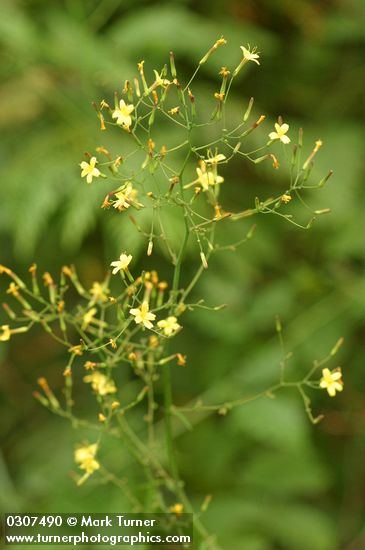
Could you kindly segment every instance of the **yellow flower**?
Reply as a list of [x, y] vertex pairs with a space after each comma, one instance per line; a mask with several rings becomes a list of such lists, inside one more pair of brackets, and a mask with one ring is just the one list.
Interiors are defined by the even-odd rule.
[[74, 460], [76, 464], [78, 464], [80, 469], [85, 471], [85, 475], [80, 479], [77, 484], [80, 485], [94, 472], [100, 468], [100, 464], [95, 458], [97, 452], [98, 446], [96, 443], [91, 445], [77, 448], [74, 453]]
[[132, 113], [135, 107], [131, 104], [127, 105], [122, 98], [119, 103], [119, 108], [113, 111], [112, 118], [117, 118], [116, 123], [124, 128], [128, 130], [132, 123], [131, 113]]
[[258, 62], [259, 56], [260, 55], [254, 52], [256, 52], [256, 48], [253, 48], [251, 52], [248, 45], [248, 49], [243, 46], [240, 46], [241, 50], [242, 50], [244, 59], [247, 61], [252, 61], [259, 65], [260, 65], [259, 60]]
[[340, 393], [343, 389], [342, 373], [341, 369], [337, 369], [331, 372], [328, 368], [322, 369], [322, 377], [320, 381], [320, 387], [326, 389], [327, 389], [328, 394], [332, 397], [336, 395], [336, 391]]
[[85, 177], [86, 175], [86, 180], [89, 185], [92, 181], [93, 177], [98, 177], [102, 174], [101, 173], [96, 167], [97, 161], [96, 157], [91, 157], [90, 162], [82, 161], [80, 164], [81, 169], [82, 169], [81, 173], [81, 177]]
[[224, 39], [223, 35], [221, 38], [217, 40], [213, 46], [213, 49], [217, 49], [219, 46], [224, 45], [228, 42]]
[[177, 323], [177, 318], [174, 316], [170, 316], [165, 319], [158, 322], [157, 325], [161, 328], [162, 328], [165, 335], [169, 336], [182, 327]]
[[217, 164], [222, 161], [226, 160], [226, 156], [223, 154], [217, 154], [214, 156], [210, 157], [204, 161], [207, 164]]
[[112, 273], [113, 275], [119, 272], [120, 271], [126, 271], [132, 259], [132, 255], [126, 255], [124, 252], [122, 255], [121, 253], [119, 260], [111, 262], [111, 267], [113, 267]]
[[49, 272], [45, 272], [42, 276], [43, 282], [46, 287], [49, 287], [54, 286], [54, 281], [52, 277]]
[[176, 356], [177, 360], [177, 364], [180, 366], [185, 366], [186, 364], [186, 355], [182, 355], [181, 353], [177, 353]]
[[223, 66], [222, 68], [221, 66], [221, 69], [219, 73], [219, 75], [223, 76], [225, 78], [229, 76], [230, 72], [227, 68], [228, 67]]
[[290, 143], [290, 139], [286, 134], [289, 128], [289, 125], [285, 123], [281, 124], [275, 123], [275, 128], [276, 132], [271, 132], [269, 135], [270, 140], [279, 140], [283, 143], [286, 144]]
[[109, 343], [113, 349], [117, 349], [117, 344], [115, 339], [111, 338], [110, 337]]
[[141, 308], [134, 308], [130, 310], [130, 314], [134, 316], [136, 324], [143, 324], [146, 328], [150, 329], [154, 326], [151, 321], [155, 320], [156, 316], [155, 314], [149, 312], [149, 305], [147, 301], [144, 301], [140, 307]]
[[209, 185], [214, 186], [224, 181], [224, 178], [216, 174], [214, 170], [207, 169], [206, 163], [202, 161], [201, 167], [196, 169], [198, 176], [197, 183], [200, 183], [205, 192], [209, 187]]
[[94, 282], [91, 289], [89, 291], [92, 296], [94, 301], [106, 302], [108, 299], [109, 289], [107, 288], [103, 285], [98, 282]]
[[97, 308], [91, 308], [90, 310], [86, 312], [83, 316], [82, 330], [86, 329], [89, 324], [94, 320], [94, 317], [97, 312]]
[[175, 503], [174, 505], [170, 507], [170, 512], [175, 514], [178, 515], [182, 514], [184, 509], [184, 508], [183, 504], [179, 503]]
[[6, 293], [11, 295], [15, 297], [19, 296], [19, 291], [18, 293], [19, 287], [13, 282], [12, 281], [9, 285], [8, 290], [7, 288]]
[[137, 196], [138, 192], [137, 190], [133, 188], [131, 182], [128, 182], [125, 188], [115, 193], [114, 194], [117, 200], [113, 203], [113, 207], [121, 211], [128, 209], [135, 200]]
[[223, 182], [224, 178], [218, 175], [215, 164], [211, 167], [207, 165], [205, 161], [200, 161], [200, 167], [196, 168], [196, 171], [198, 175], [198, 178], [192, 182], [184, 186], [185, 189], [195, 184], [201, 184], [203, 191], [207, 191], [209, 188], [209, 186], [214, 186]]
[[164, 87], [165, 87], [171, 84], [171, 82], [167, 79], [162, 79], [157, 70], [154, 70], [155, 77], [155, 81], [153, 85], [151, 86], [154, 88], [159, 86]]
[[214, 97], [218, 100], [222, 102], [224, 100], [225, 94], [224, 92], [215, 92], [214, 95]]
[[315, 152], [317, 152], [323, 144], [322, 140], [317, 140], [315, 143], [315, 149], [314, 147]]
[[85, 383], [90, 383], [93, 389], [98, 395], [103, 396], [114, 393], [118, 390], [117, 389], [113, 381], [111, 380], [105, 375], [98, 371], [94, 371], [89, 375], [85, 376], [83, 379]]
[[29, 327], [25, 326], [16, 328], [10, 329], [9, 325], [2, 325], [0, 328], [1, 328], [3, 332], [0, 336], [0, 341], [6, 341], [10, 340], [11, 335], [14, 334], [23, 333], [28, 331]]
[[11, 335], [11, 331], [9, 325], [2, 325], [1, 328], [3, 332], [0, 336], [0, 341], [6, 341], [10, 340]]
[[71, 353], [78, 356], [82, 356], [83, 354], [83, 345], [76, 345], [72, 346], [67, 350]]
[[1, 264], [0, 265], [0, 274], [6, 273], [7, 275], [11, 275], [12, 273], [12, 271], [8, 268], [5, 266]]
[[290, 202], [292, 199], [293, 198], [289, 195], [287, 194], [283, 194], [285, 195], [282, 195], [280, 200], [284, 203], [286, 204]]

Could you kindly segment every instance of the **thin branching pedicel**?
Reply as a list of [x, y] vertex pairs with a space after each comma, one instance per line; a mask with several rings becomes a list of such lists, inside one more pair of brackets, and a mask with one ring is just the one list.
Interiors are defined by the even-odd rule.
[[[202, 114], [193, 88], [200, 69], [226, 42], [222, 36], [205, 54], [187, 84], [180, 81], [172, 52], [167, 66], [154, 73], [152, 82], [145, 73], [145, 61], [138, 63], [138, 73], [132, 82], [126, 80], [121, 94], [116, 93], [112, 102], [104, 100], [94, 105], [102, 132], [121, 132], [129, 141], [125, 154], [113, 154], [100, 145], [80, 163], [81, 177], [89, 184], [100, 186], [106, 215], [127, 216], [144, 243], [147, 256], [152, 256], [157, 248], [171, 266], [169, 280], [161, 280], [156, 271], [136, 272], [136, 262], [129, 250], [127, 237], [119, 258], [110, 258], [111, 273], [102, 281], [96, 281], [86, 289], [73, 266], [64, 266], [57, 282], [49, 272], [42, 274], [43, 286], [39, 281], [36, 264], [30, 267], [31, 283], [25, 283], [9, 268], [1, 266], [0, 272], [10, 278], [8, 292], [13, 304], [3, 304], [10, 321], [1, 327], [0, 341], [4, 342], [38, 324], [54, 339], [66, 348], [69, 357], [63, 372], [65, 398], [63, 402], [55, 395], [44, 377], [38, 381], [42, 391], [33, 393], [39, 402], [54, 413], [69, 420], [74, 428], [90, 428], [96, 432], [96, 440], [78, 445], [74, 458], [80, 472], [77, 482], [79, 486], [91, 477], [100, 476], [122, 488], [134, 511], [144, 511], [144, 504], [116, 474], [107, 471], [102, 460], [102, 440], [107, 436], [118, 438], [126, 451], [131, 453], [157, 496], [147, 511], [194, 512], [179, 474], [175, 453], [172, 417], [176, 415], [189, 426], [188, 415], [201, 410], [226, 414], [232, 409], [260, 397], [271, 396], [281, 388], [291, 387], [302, 397], [308, 417], [315, 423], [321, 418], [313, 416], [308, 391], [319, 388], [326, 389], [331, 397], [342, 389], [341, 371], [323, 367], [337, 354], [342, 338], [324, 360], [315, 361], [304, 379], [294, 383], [285, 377], [288, 354], [285, 350], [280, 319], [276, 324], [282, 355], [277, 384], [257, 394], [215, 404], [204, 403], [199, 399], [180, 407], [173, 405], [170, 372], [173, 367], [186, 365], [186, 358], [181, 349], [172, 350], [171, 340], [184, 330], [184, 311], [205, 308], [217, 311], [222, 306], [207, 307], [203, 300], [190, 301], [191, 293], [216, 254], [235, 251], [254, 235], [255, 224], [242, 229], [242, 239], [226, 244], [219, 239], [227, 223], [247, 224], [246, 218], [268, 214], [279, 216], [291, 224], [308, 229], [318, 216], [329, 211], [325, 207], [311, 212], [306, 222], [299, 221], [288, 209], [295, 201], [308, 208], [302, 197], [303, 191], [319, 189], [327, 182], [331, 172], [316, 183], [309, 181], [314, 158], [323, 143], [319, 140], [303, 162], [303, 131], [294, 145], [289, 125], [279, 117], [273, 128], [264, 130], [265, 115], [252, 116], [253, 98], [243, 110], [242, 117], [232, 128], [226, 123], [230, 92], [235, 80], [249, 63], [260, 65], [258, 51], [242, 45], [242, 53], [231, 70], [224, 66], [219, 73], [220, 85], [210, 94], [214, 105], [210, 117]], [[286, 188], [266, 198], [257, 198], [252, 205], [239, 204], [234, 212], [225, 208], [225, 187], [231, 185], [226, 173], [227, 164], [234, 158], [253, 164], [268, 162], [278, 171], [281, 147], [286, 155], [290, 149], [290, 180]], [[75, 377], [89, 386], [96, 399], [95, 423], [75, 415], [73, 388]], [[114, 377], [115, 369], [129, 369], [132, 377], [139, 382], [135, 397], [127, 403]], [[135, 434], [127, 417], [133, 408], [147, 420], [145, 434]], [[181, 283], [188, 247], [196, 256], [196, 269], [190, 281]], [[214, 538], [208, 534], [200, 520], [201, 511], [194, 516], [197, 535], [211, 548], [219, 548]], [[172, 210], [181, 223], [182, 233], [173, 237], [163, 214], [166, 209]], [[171, 127], [172, 144], [159, 143], [159, 127], [168, 123]], [[254, 131], [262, 137], [263, 145], [252, 151], [248, 138]], [[80, 298], [76, 307], [67, 305], [71, 287]], [[156, 427], [163, 420], [165, 428], [165, 444], [158, 435]], [[155, 398], [162, 383], [164, 401]], [[210, 142], [202, 143], [205, 130], [209, 130]]]

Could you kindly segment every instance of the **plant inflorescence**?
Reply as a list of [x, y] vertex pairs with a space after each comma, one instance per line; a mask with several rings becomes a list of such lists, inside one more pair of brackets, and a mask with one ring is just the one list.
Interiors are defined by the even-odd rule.
[[[303, 157], [303, 133], [300, 129], [295, 144], [288, 125], [280, 116], [270, 132], [263, 132], [264, 115], [252, 116], [253, 98], [248, 101], [240, 120], [231, 126], [228, 109], [231, 86], [248, 63], [260, 64], [257, 50], [241, 46], [242, 56], [233, 71], [223, 66], [219, 73], [219, 87], [210, 95], [215, 102], [212, 112], [208, 112], [203, 99], [195, 97], [194, 86], [201, 68], [226, 40], [220, 37], [203, 57], [187, 84], [182, 82], [177, 71], [173, 53], [161, 71], [155, 70], [152, 81], [146, 76], [144, 60], [138, 63], [138, 75], [131, 81], [126, 80], [120, 94], [115, 93], [113, 102], [104, 100], [94, 105], [102, 132], [109, 131], [121, 132], [129, 140], [125, 153], [115, 155], [101, 145], [80, 164], [81, 174], [88, 184], [109, 186], [101, 205], [107, 215], [128, 216], [150, 258], [157, 249], [166, 261], [168, 275], [162, 279], [156, 271], [138, 270], [128, 248], [128, 234], [120, 257], [110, 262], [111, 270], [103, 281], [95, 281], [89, 289], [82, 284], [74, 266], [64, 266], [57, 280], [48, 272], [42, 274], [43, 284], [39, 282], [36, 263], [30, 267], [31, 283], [27, 284], [8, 267], [0, 266], [0, 272], [11, 278], [7, 292], [16, 305], [3, 304], [11, 325], [3, 325], [0, 340], [6, 342], [15, 334], [29, 331], [35, 325], [40, 325], [50, 336], [66, 348], [69, 357], [64, 369], [64, 400], [54, 394], [45, 377], [38, 380], [41, 391], [34, 394], [40, 403], [56, 414], [69, 420], [75, 428], [88, 428], [97, 432], [96, 438], [77, 447], [74, 458], [81, 472], [76, 482], [81, 485], [93, 474], [117, 484], [125, 493], [135, 511], [147, 510], [142, 491], [136, 494], [115, 474], [106, 469], [101, 458], [103, 438], [107, 436], [119, 438], [138, 463], [154, 495], [147, 511], [194, 511], [180, 476], [176, 459], [172, 418], [177, 415], [182, 422], [188, 422], [186, 416], [202, 410], [226, 414], [233, 408], [263, 396], [271, 396], [281, 388], [290, 387], [299, 392], [309, 417], [315, 424], [321, 417], [313, 417], [308, 389], [324, 388], [332, 396], [342, 389], [341, 370], [325, 368], [343, 342], [341, 338], [325, 359], [315, 361], [304, 378], [296, 382], [287, 380], [285, 370], [289, 354], [285, 352], [280, 319], [275, 320], [282, 353], [278, 382], [260, 393], [216, 404], [205, 403], [199, 400], [177, 407], [172, 400], [171, 368], [187, 364], [183, 350], [174, 348], [172, 343], [183, 329], [185, 312], [203, 308], [218, 311], [222, 305], [209, 307], [201, 300], [191, 300], [193, 290], [218, 253], [234, 252], [253, 236], [256, 225], [244, 226], [239, 241], [228, 243], [223, 240], [226, 224], [245, 224], [255, 216], [271, 214], [306, 230], [317, 217], [328, 212], [326, 208], [311, 211], [308, 221], [302, 223], [288, 210], [294, 202], [308, 208], [302, 194], [322, 187], [330, 177], [331, 171], [317, 182], [310, 181], [314, 158], [322, 145], [319, 139], [309, 154]], [[255, 164], [269, 162], [278, 171], [280, 155], [288, 162], [290, 175], [286, 187], [263, 199], [256, 198], [253, 205], [238, 204], [235, 212], [225, 206], [225, 187], [230, 185], [226, 167], [232, 160]], [[75, 410], [74, 383], [81, 377], [96, 397], [95, 421], [80, 418]], [[127, 402], [115, 379], [117, 369], [129, 369], [131, 378], [138, 381], [134, 398]], [[192, 242], [196, 270], [188, 280], [184, 273], [187, 251]], [[137, 433], [128, 421], [131, 409], [138, 410], [146, 423]], [[208, 535], [199, 517], [202, 510], [194, 517], [197, 533], [213, 547], [217, 543]], [[171, 125], [171, 144], [160, 143], [159, 126]], [[252, 148], [251, 136], [254, 132], [264, 140], [261, 146]], [[174, 226], [169, 228], [163, 213], [167, 210], [173, 212]], [[165, 438], [161, 438], [160, 425], [164, 424]]]

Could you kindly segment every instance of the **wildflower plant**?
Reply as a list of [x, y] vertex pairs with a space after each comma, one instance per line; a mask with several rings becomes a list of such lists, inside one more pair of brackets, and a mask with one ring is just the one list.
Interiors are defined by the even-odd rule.
[[[130, 142], [127, 154], [113, 154], [100, 145], [80, 163], [81, 177], [89, 184], [101, 186], [101, 203], [105, 216], [128, 216], [149, 258], [157, 248], [166, 259], [169, 275], [162, 279], [156, 271], [139, 270], [135, 259], [130, 252], [127, 234], [119, 258], [110, 258], [110, 271], [103, 281], [95, 281], [89, 289], [80, 281], [75, 266], [64, 266], [57, 280], [48, 272], [43, 274], [41, 286], [35, 263], [30, 268], [30, 284], [23, 281], [9, 267], [1, 266], [0, 272], [11, 279], [7, 292], [14, 303], [3, 305], [11, 321], [1, 327], [0, 341], [4, 342], [38, 324], [67, 351], [68, 359], [62, 374], [64, 381], [64, 403], [50, 388], [45, 377], [38, 381], [41, 390], [34, 394], [40, 403], [56, 414], [69, 420], [75, 428], [92, 428], [97, 435], [94, 440], [81, 443], [75, 450], [74, 459], [80, 473], [77, 482], [79, 486], [93, 476], [100, 476], [115, 483], [125, 491], [134, 511], [196, 512], [194, 521], [198, 539], [215, 549], [219, 545], [206, 530], [200, 518], [202, 511], [194, 510], [178, 470], [172, 420], [175, 415], [185, 422], [187, 416], [201, 410], [225, 414], [253, 399], [270, 395], [287, 386], [300, 394], [310, 420], [315, 423], [321, 418], [313, 416], [309, 391], [324, 388], [331, 397], [342, 390], [341, 371], [327, 368], [342, 343], [341, 338], [325, 359], [315, 361], [304, 378], [295, 382], [287, 380], [286, 367], [289, 356], [284, 347], [281, 323], [277, 318], [276, 327], [282, 352], [277, 384], [257, 394], [215, 404], [199, 401], [180, 406], [173, 405], [171, 370], [187, 363], [186, 357], [175, 340], [184, 328], [184, 314], [202, 308], [218, 311], [222, 305], [206, 306], [203, 300], [191, 300], [191, 294], [206, 270], [211, 268], [215, 255], [233, 253], [254, 236], [255, 224], [246, 225], [252, 218], [270, 214], [307, 230], [317, 217], [328, 212], [326, 208], [311, 211], [304, 223], [288, 210], [294, 202], [309, 211], [302, 193], [322, 188], [330, 176], [330, 172], [317, 182], [310, 181], [314, 158], [323, 143], [319, 139], [303, 161], [303, 131], [295, 136], [280, 116], [275, 124], [265, 129], [265, 115], [253, 116], [253, 97], [242, 110], [242, 118], [231, 127], [228, 122], [230, 92], [235, 80], [248, 64], [260, 65], [260, 53], [248, 46], [241, 46], [242, 54], [231, 70], [224, 66], [219, 73], [219, 86], [212, 93], [215, 104], [209, 117], [193, 91], [200, 69], [226, 41], [222, 36], [205, 54], [188, 82], [180, 81], [172, 52], [167, 64], [150, 79], [145, 72], [145, 61], [140, 61], [134, 81], [126, 80], [121, 93], [115, 93], [113, 101], [102, 100], [95, 108], [102, 132], [121, 132]], [[279, 155], [288, 160], [290, 177], [284, 189], [273, 189], [272, 196], [256, 198], [253, 205], [238, 204], [235, 212], [225, 206], [225, 189], [230, 183], [226, 167], [234, 158], [253, 165], [269, 162], [274, 170], [280, 169]], [[122, 447], [135, 458], [154, 495], [147, 508], [142, 493], [134, 494], [103, 466], [103, 441], [107, 436], [120, 438]], [[75, 413], [74, 379], [87, 384], [96, 399], [95, 422], [81, 418]], [[114, 375], [122, 368], [130, 378], [138, 382], [135, 397], [127, 403]], [[224, 242], [225, 226], [233, 223], [242, 225], [240, 240], [228, 244]], [[159, 143], [159, 125], [170, 124], [176, 144]], [[145, 428], [134, 432], [128, 417], [133, 408], [145, 421]], [[195, 260], [195, 273], [187, 281], [184, 270], [189, 246]], [[168, 228], [163, 213], [170, 209], [181, 223]], [[263, 144], [253, 150], [249, 137], [254, 131]], [[79, 304], [70, 306], [68, 296], [72, 290], [78, 294]], [[206, 143], [202, 138], [208, 129], [212, 138]], [[159, 427], [164, 424], [165, 438], [161, 438]], [[182, 231], [171, 239], [171, 232]]]

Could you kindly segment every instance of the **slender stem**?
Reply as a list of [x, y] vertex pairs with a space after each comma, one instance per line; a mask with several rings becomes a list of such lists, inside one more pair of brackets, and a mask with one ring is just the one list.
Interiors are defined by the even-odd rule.
[[180, 482], [178, 472], [175, 454], [173, 444], [173, 439], [171, 417], [172, 395], [172, 390], [171, 377], [170, 366], [165, 365], [163, 369], [163, 378], [164, 396], [165, 418], [165, 429], [166, 443], [168, 458], [169, 463], [172, 474], [176, 484], [176, 488], [180, 487]]
[[102, 466], [101, 465], [100, 472], [106, 481], [108, 481], [112, 483], [123, 491], [126, 497], [129, 501], [134, 507], [135, 511], [139, 512], [143, 510], [143, 505], [133, 493], [129, 490], [127, 479], [120, 479], [115, 475]]
[[177, 302], [176, 301], [176, 295], [178, 291], [179, 287], [181, 270], [182, 261], [184, 257], [188, 241], [190, 234], [187, 217], [185, 212], [185, 232], [183, 240], [177, 260], [174, 272], [173, 279], [172, 289], [173, 297], [173, 303]]
[[[183, 261], [190, 233], [187, 215], [187, 211], [184, 211], [184, 216], [185, 232], [182, 244], [179, 252], [174, 271], [172, 289], [172, 300], [173, 306], [176, 302], [176, 295], [178, 290], [180, 279], [182, 261]], [[189, 150], [183, 163], [179, 176], [179, 184], [181, 196], [184, 201], [184, 188], [182, 180], [182, 176], [187, 163], [191, 153], [191, 150]]]
[[184, 93], [188, 89], [198, 72], [200, 70], [201, 64], [199, 64], [195, 70], [192, 76], [185, 87], [183, 91]]
[[155, 444], [154, 421], [155, 400], [154, 397], [154, 387], [153, 383], [154, 369], [153, 354], [149, 353], [148, 356], [147, 365], [148, 371], [147, 375], [148, 391], [148, 410], [147, 414], [148, 430], [148, 434], [149, 448], [154, 450]]
[[[164, 412], [164, 422], [166, 445], [168, 460], [171, 473], [174, 480], [175, 490], [176, 494], [187, 511], [194, 514], [194, 522], [196, 530], [207, 543], [209, 543], [209, 534], [194, 512], [194, 510], [186, 494], [180, 479], [177, 463], [173, 438], [172, 419], [171, 409], [172, 407], [172, 386], [170, 366], [164, 364], [163, 369]], [[172, 312], [177, 302], [177, 295], [180, 283], [181, 267], [185, 254], [190, 232], [186, 210], [184, 214], [185, 228], [185, 232], [182, 244], [179, 252], [174, 271], [172, 287], [171, 305]], [[189, 150], [179, 174], [179, 182], [182, 199], [184, 198], [184, 190], [182, 180], [182, 175], [189, 158], [191, 150]], [[219, 548], [216, 546], [210, 546], [213, 548]]]
[[[165, 431], [168, 457], [170, 468], [175, 484], [175, 490], [178, 497], [184, 506], [187, 512], [194, 514], [194, 521], [197, 532], [208, 542], [209, 533], [194, 512], [194, 510], [183, 488], [182, 481], [180, 480], [173, 441], [173, 434], [171, 418], [172, 394], [171, 376], [170, 367], [166, 365], [163, 369], [164, 397], [165, 413]], [[218, 546], [214, 545], [210, 548], [218, 548]]]
[[[202, 265], [201, 265], [196, 272], [191, 281], [184, 291], [182, 295], [179, 303], [183, 303], [186, 299], [195, 286], [205, 270], [204, 266]], [[210, 242], [213, 247], [214, 244], [214, 240], [215, 226], [213, 226], [211, 230], [211, 237]], [[209, 249], [206, 255], [206, 258], [208, 261], [211, 254], [213, 250]]]

